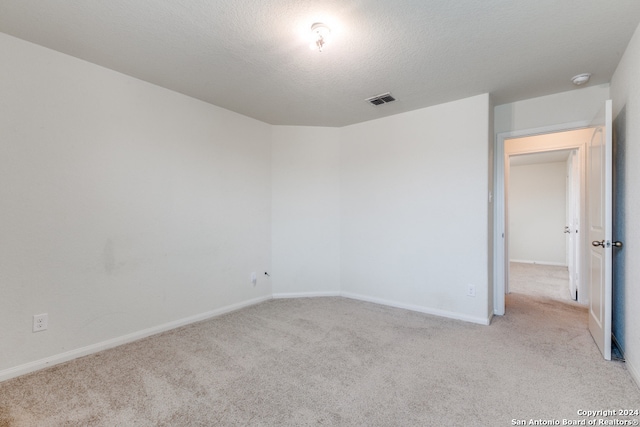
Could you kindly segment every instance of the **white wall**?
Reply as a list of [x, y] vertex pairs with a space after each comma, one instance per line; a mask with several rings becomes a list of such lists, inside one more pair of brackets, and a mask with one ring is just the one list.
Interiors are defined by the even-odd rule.
[[566, 265], [566, 237], [564, 230], [566, 219], [566, 162], [555, 162], [538, 164], [515, 166], [511, 166], [509, 177], [509, 255], [511, 261], [530, 262], [557, 265]]
[[624, 315], [624, 345], [626, 365], [640, 386], [640, 311], [638, 307], [640, 303], [640, 265], [637, 261], [640, 257], [640, 225], [637, 220], [640, 216], [640, 193], [638, 187], [640, 180], [640, 83], [638, 79], [640, 72], [640, 26], [638, 26], [611, 81], [611, 95], [613, 102], [615, 119], [619, 124], [617, 129], [623, 132], [615, 137], [624, 141], [624, 180], [626, 187], [624, 205], [620, 206], [626, 219], [624, 226], [625, 230], [623, 255], [627, 261], [624, 265], [623, 307]]
[[339, 128], [273, 126], [272, 164], [272, 279], [273, 291], [276, 297], [308, 295], [339, 294], [340, 290], [340, 186], [339, 177], [340, 153]]
[[[342, 128], [341, 185], [341, 283], [344, 294], [397, 305], [409, 306], [426, 311], [478, 322], [488, 321], [488, 204], [487, 182], [489, 175], [487, 149], [490, 115], [488, 94]], [[467, 296], [467, 284], [476, 285], [476, 297]]]
[[[272, 129], [268, 125], [100, 67], [0, 33], [0, 52], [3, 59], [0, 69], [0, 220], [0, 371], [58, 355], [222, 308], [267, 298], [272, 294], [269, 281], [260, 277], [257, 287], [250, 286], [249, 272], [270, 270], [271, 191], [270, 142]], [[31, 333], [32, 314], [49, 313], [49, 331]]]
[[494, 112], [494, 126], [496, 134], [513, 131], [534, 129], [554, 125], [581, 122], [589, 123], [596, 115], [604, 103], [609, 97], [609, 84], [580, 88], [560, 93], [496, 106]]
[[[271, 126], [39, 46], [0, 34], [0, 48], [4, 61], [1, 71], [0, 130], [0, 197], [2, 212], [0, 249], [2, 296], [0, 303], [0, 380], [228, 310], [277, 296], [342, 294], [483, 323], [488, 319], [488, 172], [487, 135], [490, 131], [489, 95], [485, 95], [341, 129]], [[49, 330], [35, 334], [30, 331], [33, 314], [49, 313]], [[477, 285], [475, 298], [465, 296], [468, 282]], [[250, 286], [249, 273], [258, 273], [258, 285]], [[371, 267], [367, 254], [374, 255], [376, 264]]]

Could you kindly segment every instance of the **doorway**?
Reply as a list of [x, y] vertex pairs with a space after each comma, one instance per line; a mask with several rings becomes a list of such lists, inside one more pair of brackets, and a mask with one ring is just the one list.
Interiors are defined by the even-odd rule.
[[[578, 246], [580, 223], [579, 164], [576, 160], [578, 154], [576, 148], [523, 154], [509, 155], [509, 175], [507, 200], [508, 222], [509, 275], [508, 292], [512, 292], [551, 299], [569, 303], [577, 299], [577, 283], [580, 251]], [[568, 138], [565, 134], [559, 138]]]
[[575, 253], [572, 254], [574, 271], [570, 279], [574, 284], [577, 301], [583, 305], [588, 303], [588, 294], [586, 278], [585, 263], [580, 261], [586, 252], [584, 240], [581, 236], [580, 229], [581, 224], [586, 224], [586, 146], [593, 131], [585, 126], [576, 126], [565, 129], [561, 127], [527, 132], [499, 134], [496, 142], [495, 207], [494, 226], [497, 231], [494, 249], [494, 268], [495, 276], [494, 299], [494, 314], [501, 315], [505, 313], [505, 295], [509, 289], [509, 218], [508, 205], [510, 165], [510, 158], [526, 154], [553, 155], [563, 152], [571, 158], [571, 167], [575, 172], [573, 184], [578, 208], [571, 223], [564, 224], [573, 231]]

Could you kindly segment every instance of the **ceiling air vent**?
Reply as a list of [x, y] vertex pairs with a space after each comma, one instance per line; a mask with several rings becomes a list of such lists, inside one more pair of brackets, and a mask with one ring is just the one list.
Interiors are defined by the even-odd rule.
[[395, 98], [389, 93], [385, 93], [369, 98], [368, 98], [364, 101], [366, 101], [373, 105], [380, 105], [394, 101], [395, 101]]

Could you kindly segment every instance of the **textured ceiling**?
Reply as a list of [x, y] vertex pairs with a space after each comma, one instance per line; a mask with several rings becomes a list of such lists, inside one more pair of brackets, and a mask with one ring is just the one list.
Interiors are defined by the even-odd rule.
[[[231, 1], [211, 0], [0, 0], [0, 31], [188, 95], [272, 124], [331, 126], [346, 125], [489, 92], [497, 104], [574, 89], [569, 77], [584, 72], [594, 73], [590, 85], [608, 82], [640, 20], [640, 0], [353, 0], [235, 0]], [[332, 41], [322, 53], [310, 50], [307, 35], [313, 22], [324, 22], [332, 28]], [[365, 98], [390, 91], [398, 101], [376, 107], [364, 102]]]

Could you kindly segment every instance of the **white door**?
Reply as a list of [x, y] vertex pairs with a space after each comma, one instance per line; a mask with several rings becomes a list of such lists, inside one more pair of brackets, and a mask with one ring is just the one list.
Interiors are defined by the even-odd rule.
[[590, 297], [589, 302], [589, 329], [596, 343], [606, 360], [611, 360], [612, 277], [612, 122], [612, 103], [609, 99], [605, 104], [604, 111], [592, 123], [595, 127], [588, 149], [588, 210], [589, 272]]
[[576, 150], [573, 150], [568, 159], [567, 174], [567, 227], [565, 231], [567, 234], [567, 259], [569, 274], [569, 291], [572, 299], [577, 300], [577, 295], [580, 265], [579, 249], [580, 239], [579, 228], [580, 230], [580, 164]]

